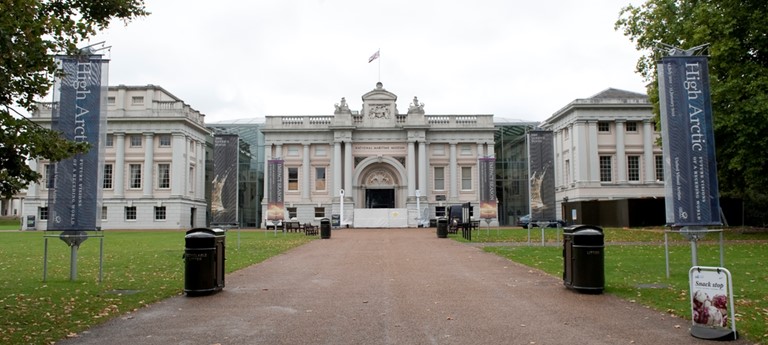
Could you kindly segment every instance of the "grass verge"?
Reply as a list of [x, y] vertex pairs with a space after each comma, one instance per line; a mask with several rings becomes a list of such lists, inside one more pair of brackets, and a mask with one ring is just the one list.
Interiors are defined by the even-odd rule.
[[[605, 277], [605, 291], [635, 303], [646, 305], [657, 310], [691, 320], [688, 280], [688, 269], [691, 264], [691, 249], [689, 243], [678, 235], [670, 236], [670, 278], [666, 278], [663, 232], [616, 229], [606, 229], [605, 236], [607, 244], [604, 251]], [[768, 274], [768, 242], [763, 241], [765, 234], [726, 232], [725, 237], [730, 240], [725, 247], [725, 266], [732, 273], [737, 329], [741, 337], [760, 344], [768, 344]], [[563, 277], [563, 255], [562, 246], [555, 245], [553, 234], [551, 240], [544, 234], [549, 246], [540, 246], [540, 231], [531, 246], [512, 243], [508, 246], [486, 246], [484, 250], [541, 270], [558, 277]], [[704, 266], [719, 266], [719, 244], [710, 242], [718, 237], [712, 236], [710, 241], [698, 244], [698, 264]], [[527, 242], [527, 231], [516, 229], [507, 234], [508, 242]], [[632, 242], [632, 245], [611, 244], [611, 240], [621, 242]], [[473, 242], [479, 242], [480, 235], [473, 235]], [[497, 243], [502, 238], [497, 236]]]
[[[91, 238], [85, 241], [78, 252], [78, 273], [76, 282], [70, 281], [70, 248], [56, 237], [48, 239], [47, 281], [43, 282], [43, 266], [44, 238], [42, 232], [0, 232], [0, 301], [0, 344], [51, 344], [58, 340], [75, 334], [109, 319], [169, 297], [182, 294], [184, 286], [184, 264], [182, 259], [185, 231], [136, 231], [118, 232], [108, 231], [104, 233], [103, 283], [98, 283], [99, 259], [99, 239]], [[232, 230], [227, 234], [226, 271], [231, 272], [254, 264], [308, 242], [315, 238], [297, 234], [275, 235], [271, 233]]]

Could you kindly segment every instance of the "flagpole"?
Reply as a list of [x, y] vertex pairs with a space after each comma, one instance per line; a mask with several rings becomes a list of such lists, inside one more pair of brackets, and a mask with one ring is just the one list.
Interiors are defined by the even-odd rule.
[[378, 61], [379, 59], [378, 65], [379, 63], [378, 74], [378, 81], [381, 82], [381, 62], [380, 47], [377, 51], [379, 55]]

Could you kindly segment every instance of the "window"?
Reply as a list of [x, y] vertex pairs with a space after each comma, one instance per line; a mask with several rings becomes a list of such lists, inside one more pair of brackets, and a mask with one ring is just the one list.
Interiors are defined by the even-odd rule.
[[102, 206], [101, 219], [102, 220], [107, 220], [108, 218], [107, 206]]
[[125, 207], [125, 219], [128, 220], [136, 220], [137, 218], [137, 211], [136, 206], [129, 206]]
[[627, 165], [628, 181], [640, 181], [639, 170], [640, 172], [639, 165], [639, 156], [635, 155], [631, 155], [627, 157]]
[[113, 187], [113, 165], [111, 164], [106, 164], [104, 165], [103, 178], [103, 183], [102, 188], [105, 189], [112, 189]]
[[288, 218], [291, 219], [296, 218], [297, 216], [297, 208], [295, 207], [287, 207], [288, 214]]
[[471, 155], [472, 153], [471, 145], [467, 144], [463, 144], [462, 146], [461, 144], [461, 153], [459, 153], [463, 156]]
[[48, 220], [48, 207], [40, 207], [39, 210], [39, 219], [42, 220]]
[[298, 173], [298, 168], [294, 167], [290, 167], [289, 169], [288, 167], [288, 190], [295, 191], [299, 190]]
[[325, 208], [323, 207], [316, 207], [314, 208], [315, 218], [324, 218], [325, 216]]
[[299, 147], [294, 145], [290, 146], [288, 146], [288, 156], [296, 157], [299, 156]]
[[315, 183], [315, 190], [319, 191], [323, 191], [326, 190], [326, 169], [323, 167], [316, 167], [315, 170], [316, 174]]
[[612, 182], [612, 171], [611, 162], [612, 164], [611, 156], [599, 156], [600, 172], [600, 182]]
[[637, 132], [637, 122], [631, 121], [629, 121], [625, 123], [625, 131], [628, 132]]
[[154, 209], [154, 214], [155, 220], [166, 220], [166, 207], [164, 206], [155, 206]]
[[434, 189], [437, 190], [445, 190], [445, 168], [443, 167], [435, 167], [434, 170]]
[[437, 145], [433, 145], [434, 149], [434, 155], [438, 156], [442, 156], [445, 155], [445, 145], [441, 144], [435, 144]]
[[195, 185], [196, 181], [195, 172], [195, 168], [194, 166], [190, 166], [189, 169], [189, 174], [188, 178], [189, 184], [189, 192], [192, 193], [195, 191]]
[[114, 138], [112, 134], [107, 134], [106, 137], [105, 147], [113, 147], [114, 145]]
[[142, 137], [139, 135], [131, 135], [130, 138], [130, 146], [133, 147], [142, 147]]
[[438, 217], [445, 217], [445, 206], [436, 206], [435, 209], [435, 216]]
[[171, 145], [171, 136], [167, 134], [163, 135], [160, 135], [159, 138], [159, 146], [162, 147], [170, 147]]
[[565, 160], [564, 169], [564, 175], [563, 173], [564, 178], [564, 182], [565, 184], [569, 184], [571, 182], [570, 173], [570, 160]]
[[568, 140], [569, 138], [569, 128], [563, 128], [563, 136], [564, 140]]
[[130, 164], [129, 167], [130, 175], [130, 179], [129, 183], [131, 189], [140, 189], [142, 186], [142, 177], [141, 164]]
[[162, 164], [158, 164], [158, 189], [170, 189], [170, 164], [164, 163]]
[[470, 167], [462, 167], [461, 170], [461, 189], [464, 190], [471, 190], [472, 188], [472, 168]]
[[598, 123], [598, 132], [606, 133], [610, 132], [610, 122], [600, 121]]
[[107, 99], [109, 105], [114, 105], [116, 102], [116, 98], [113, 96], [109, 96]]
[[53, 164], [45, 164], [44, 167], [44, 175], [45, 186], [47, 189], [51, 189], [55, 188], [55, 165]]
[[664, 167], [663, 156], [661, 155], [656, 155], [655, 157], [654, 155], [655, 161], [655, 173], [656, 181], [664, 181]]
[[131, 97], [132, 105], [143, 105], [144, 103], [144, 97], [142, 96], [134, 96], [132, 98]]
[[322, 157], [327, 156], [327, 147], [323, 145], [317, 145], [319, 146], [315, 146], [315, 154], [316, 156], [320, 156]]

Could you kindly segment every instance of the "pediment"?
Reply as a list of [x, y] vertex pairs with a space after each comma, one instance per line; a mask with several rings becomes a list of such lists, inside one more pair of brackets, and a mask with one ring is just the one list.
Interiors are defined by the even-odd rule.
[[390, 92], [383, 88], [383, 84], [380, 82], [378, 82], [375, 89], [363, 95], [362, 99], [364, 103], [371, 101], [378, 102], [390, 102], [394, 103], [397, 99], [397, 97], [394, 93]]

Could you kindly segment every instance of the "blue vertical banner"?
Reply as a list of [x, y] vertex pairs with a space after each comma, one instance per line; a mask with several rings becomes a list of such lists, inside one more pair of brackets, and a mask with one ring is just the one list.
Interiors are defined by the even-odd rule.
[[214, 136], [213, 165], [213, 171], [214, 177], [212, 182], [211, 195], [211, 203], [212, 225], [219, 225], [238, 226], [238, 180], [239, 136], [232, 134], [218, 134]]
[[529, 178], [529, 198], [531, 222], [538, 221], [553, 221], [557, 219], [554, 171], [554, 135], [552, 131], [538, 130], [530, 130], [528, 134]]
[[55, 163], [54, 189], [49, 190], [48, 197], [49, 216], [47, 231], [91, 231], [100, 229], [101, 216], [104, 143], [106, 136], [106, 102], [108, 82], [108, 60], [102, 59], [102, 55], [57, 56], [61, 74], [55, 80], [53, 94], [52, 129], [61, 133], [66, 140], [89, 143], [91, 147], [89, 151]]
[[268, 182], [269, 189], [267, 215], [267, 220], [274, 221], [280, 221], [284, 220], [285, 209], [284, 208], [284, 160], [268, 160]]
[[495, 219], [497, 215], [496, 178], [495, 165], [495, 158], [491, 157], [481, 157], [479, 161], [480, 193], [480, 219]]
[[703, 56], [669, 56], [663, 58], [658, 66], [658, 75], [665, 177], [666, 222], [673, 226], [697, 226], [720, 225], [719, 201], [710, 91], [707, 57]]

